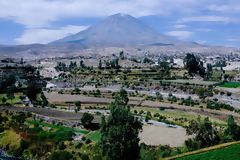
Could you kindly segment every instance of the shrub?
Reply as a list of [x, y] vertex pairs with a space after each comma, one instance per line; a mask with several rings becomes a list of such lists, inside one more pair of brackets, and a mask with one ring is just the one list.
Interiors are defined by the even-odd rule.
[[61, 151], [57, 152], [54, 152], [49, 156], [49, 160], [69, 160], [73, 158], [72, 154], [66, 151]]
[[82, 154], [81, 157], [82, 160], [90, 160], [87, 154]]
[[58, 146], [59, 150], [63, 150], [67, 147], [66, 146], [63, 141], [59, 143]]

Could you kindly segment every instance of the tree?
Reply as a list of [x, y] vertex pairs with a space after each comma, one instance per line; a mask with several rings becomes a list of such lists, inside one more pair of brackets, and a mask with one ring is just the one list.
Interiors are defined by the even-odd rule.
[[99, 62], [98, 68], [101, 69], [102, 69], [102, 61], [100, 59]]
[[198, 92], [198, 94], [200, 98], [204, 98], [204, 92], [205, 94], [204, 88], [199, 88], [197, 94]]
[[130, 111], [130, 106], [128, 105], [122, 105], [121, 100], [126, 98], [125, 96], [123, 97], [116, 97], [115, 102], [111, 103], [110, 108], [110, 113], [109, 118], [108, 116], [106, 120], [104, 116], [101, 118], [101, 128], [100, 130], [101, 134], [101, 138], [100, 143], [103, 153], [104, 157], [106, 155], [108, 160], [138, 160], [140, 151], [139, 142], [138, 132], [141, 131], [142, 127], [142, 123], [137, 119], [139, 118], [134, 117]]
[[122, 50], [119, 54], [120, 59], [123, 60], [124, 60], [124, 52]]
[[240, 128], [235, 121], [233, 116], [231, 115], [229, 115], [227, 122], [227, 129], [225, 131], [225, 135], [230, 136], [228, 137], [232, 140], [240, 140]]
[[157, 100], [162, 101], [163, 99], [163, 97], [161, 93], [157, 92], [156, 91], [156, 96]]
[[208, 80], [212, 75], [213, 71], [212, 69], [212, 65], [208, 63], [207, 66], [207, 76]]
[[21, 58], [20, 63], [20, 64], [24, 64], [23, 58]]
[[30, 83], [27, 88], [25, 92], [27, 96], [31, 101], [35, 101], [37, 97], [37, 94], [41, 93], [41, 89], [36, 86], [35, 84], [31, 83]]
[[7, 98], [11, 100], [11, 102], [12, 104], [12, 100], [15, 98], [14, 94], [15, 90], [15, 86], [13, 85], [11, 86], [7, 89]]
[[189, 54], [189, 52], [185, 57], [183, 63], [184, 61], [184, 67], [187, 69], [190, 76], [194, 76], [194, 74], [198, 74], [202, 77], [206, 76], [205, 75], [205, 68], [203, 66], [203, 61], [202, 63], [199, 59], [198, 61], [197, 59], [193, 54]]
[[115, 97], [116, 100], [120, 102], [118, 102], [119, 104], [120, 105], [127, 105], [129, 100], [127, 91], [122, 88], [121, 88], [119, 93], [116, 94]]
[[82, 117], [81, 120], [82, 125], [86, 128], [90, 128], [92, 123], [93, 118], [94, 119], [93, 115], [90, 114], [85, 112]]
[[4, 96], [2, 99], [2, 103], [4, 103], [5, 104], [7, 100]]
[[224, 81], [227, 81], [229, 77], [229, 74], [224, 74]]
[[77, 107], [76, 111], [80, 111], [81, 107], [81, 103], [82, 102], [78, 101], [76, 102], [75, 103], [76, 108]]
[[198, 117], [197, 121], [195, 120], [190, 121], [190, 123], [186, 130], [187, 134], [190, 135], [194, 135], [196, 136], [192, 139], [194, 140], [198, 142], [199, 142], [201, 148], [208, 147], [214, 145], [219, 144], [220, 140], [220, 138], [218, 134], [217, 130], [213, 125], [211, 121], [209, 121], [209, 117], [205, 118], [204, 119], [202, 122], [200, 117]]

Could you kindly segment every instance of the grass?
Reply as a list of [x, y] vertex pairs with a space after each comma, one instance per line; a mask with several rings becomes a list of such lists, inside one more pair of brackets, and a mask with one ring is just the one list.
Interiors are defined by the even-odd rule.
[[[199, 114], [195, 114], [191, 112], [182, 111], [178, 110], [163, 110], [151, 108], [141, 107], [135, 107], [131, 109], [132, 111], [132, 112], [137, 109], [138, 113], [142, 110], [146, 113], [142, 116], [146, 115], [147, 110], [148, 111], [152, 113], [153, 114], [158, 113], [163, 116], [166, 116], [168, 120], [173, 120], [175, 118], [186, 118], [188, 120], [197, 119], [198, 115]], [[210, 120], [218, 126], [226, 126], [226, 123], [222, 121], [218, 120], [220, 121], [215, 120], [210, 117]], [[176, 122], [175, 121], [176, 125], [184, 126], [188, 125], [188, 122], [180, 123]]]
[[14, 103], [21, 102], [20, 96], [22, 95], [16, 95], [15, 93], [14, 97], [15, 97], [13, 100], [7, 99], [7, 95], [5, 94], [0, 94], [0, 104], [2, 104], [2, 99], [4, 96], [7, 100], [6, 103], [11, 103], [9, 104]]
[[40, 122], [38, 121], [30, 120], [26, 120], [27, 123], [32, 124], [38, 124], [42, 126], [51, 127], [49, 128], [59, 129], [64, 128], [65, 129], [69, 129], [74, 132], [79, 133], [86, 134], [89, 132], [85, 130], [77, 130], [79, 129], [64, 126], [60, 126], [47, 123]]
[[188, 156], [176, 159], [179, 160], [211, 160], [218, 160], [222, 159], [231, 160], [235, 160], [239, 159], [240, 155], [240, 144], [235, 144], [230, 146], [218, 149], [205, 152]]
[[174, 118], [179, 118], [183, 117], [191, 119], [196, 119], [197, 117], [197, 115], [182, 111], [168, 110], [163, 110], [150, 108], [136, 107], [132, 109], [132, 111], [137, 110], [138, 112], [142, 110], [146, 112], [147, 111], [149, 111], [153, 113], [153, 114], [158, 113], [161, 115], [166, 116], [170, 116]]
[[236, 88], [240, 87], [240, 82], [228, 82], [230, 83], [225, 83], [221, 85], [218, 86], [222, 87], [231, 88]]
[[94, 132], [90, 132], [86, 137], [87, 139], [91, 139], [90, 140], [95, 142], [99, 142], [101, 137], [100, 132], [101, 131], [92, 131]]

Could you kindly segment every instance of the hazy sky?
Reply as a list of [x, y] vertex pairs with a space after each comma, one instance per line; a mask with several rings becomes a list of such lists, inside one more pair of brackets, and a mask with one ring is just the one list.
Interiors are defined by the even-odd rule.
[[240, 0], [0, 0], [0, 44], [18, 44], [41, 43], [46, 43], [83, 30], [95, 23], [113, 14], [120, 13], [129, 14], [138, 18], [145, 23], [161, 33], [183, 40], [189, 41], [193, 41], [204, 44], [232, 46], [240, 47]]

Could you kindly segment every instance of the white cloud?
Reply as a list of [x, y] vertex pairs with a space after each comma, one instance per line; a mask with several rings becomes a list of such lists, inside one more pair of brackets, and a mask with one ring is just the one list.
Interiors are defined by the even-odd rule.
[[177, 29], [185, 28], [189, 26], [186, 25], [179, 24], [172, 26]]
[[207, 7], [206, 7], [208, 10], [221, 12], [224, 13], [239, 13], [240, 11], [240, 7], [239, 0], [231, 0], [233, 1], [228, 1], [226, 5], [226, 3], [224, 4], [214, 4], [210, 5]]
[[200, 44], [206, 44], [207, 42], [208, 41], [200, 40], [195, 41]]
[[193, 34], [193, 32], [187, 31], [169, 31], [171, 32], [167, 32], [164, 34], [171, 36], [177, 37], [178, 39], [183, 40], [188, 38], [192, 36]]
[[195, 17], [188, 17], [180, 19], [179, 22], [185, 23], [188, 22], [223, 22], [227, 23], [234, 22], [239, 22], [240, 20], [232, 17], [215, 16], [197, 16]]
[[198, 1], [194, 0], [154, 0], [94, 0], [30, 0], [0, 0], [0, 18], [6, 18], [11, 19], [18, 23], [22, 24], [30, 28], [35, 27], [40, 27], [50, 25], [54, 21], [58, 20], [62, 18], [73, 17], [103, 17], [111, 15], [119, 12], [123, 13], [130, 14], [137, 17], [144, 16], [160, 14], [161, 15], [166, 15], [180, 13], [193, 13], [198, 12], [200, 8], [204, 8], [209, 1], [205, 0]]
[[68, 25], [68, 26], [60, 28], [61, 29], [36, 29], [38, 28], [31, 29], [27, 29], [21, 37], [15, 39], [15, 41], [19, 44], [25, 44], [38, 43], [45, 44], [55, 40], [57, 40], [69, 35], [74, 34], [86, 29], [88, 27], [86, 26], [78, 26]]
[[238, 41], [238, 39], [232, 38], [227, 38], [226, 41], [230, 42], [234, 42]]

